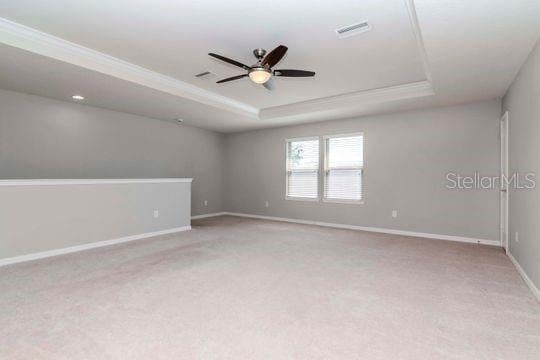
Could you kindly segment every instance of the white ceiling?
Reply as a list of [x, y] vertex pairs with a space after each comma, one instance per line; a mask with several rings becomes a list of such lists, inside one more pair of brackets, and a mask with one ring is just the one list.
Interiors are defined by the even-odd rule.
[[[193, 3], [170, 0], [117, 0], [105, 2], [75, 2], [67, 0], [7, 0], [0, 3], [0, 71], [0, 87], [60, 99], [68, 99], [72, 93], [84, 93], [88, 104], [166, 120], [182, 117], [188, 123], [225, 132], [352, 116], [415, 107], [453, 104], [501, 97], [540, 35], [540, 0], [404, 0], [284, 1], [200, 0]], [[246, 79], [219, 85], [214, 81], [240, 74], [242, 70], [208, 57], [207, 52], [215, 52], [249, 64], [253, 63], [252, 48], [263, 47], [269, 50], [280, 44], [288, 45], [289, 53], [275, 68], [296, 68], [317, 71], [314, 79], [274, 79], [275, 90], [270, 92]], [[368, 19], [373, 31], [340, 40], [333, 32], [336, 28]], [[207, 70], [217, 75], [205, 80], [195, 78], [194, 74]]]
[[[403, 0], [292, 1], [288, 0], [260, 1], [232, 0], [199, 0], [191, 2], [167, 0], [122, 0], [106, 1], [19, 0], [3, 2], [0, 8], [0, 14], [6, 18], [84, 46], [102, 52], [259, 108], [263, 108], [356, 91], [407, 83], [425, 79], [407, 9]], [[226, 84], [215, 84], [218, 79], [241, 74], [243, 70], [209, 57], [207, 52], [216, 52], [250, 65], [256, 62], [251, 50], [261, 47], [269, 51], [282, 43], [290, 48], [288, 55], [277, 67], [306, 69], [318, 72], [315, 79], [276, 79], [276, 91], [272, 93], [246, 79]], [[374, 31], [360, 36], [339, 40], [334, 29], [365, 19], [373, 23]], [[213, 80], [199, 80], [193, 75], [208, 70], [218, 74]], [[343, 71], [357, 67], [356, 71]]]
[[219, 131], [238, 131], [250, 126], [254, 119], [236, 113], [205, 105], [198, 102], [155, 90], [150, 88], [63, 62], [5, 45], [0, 45], [0, 88], [63, 100], [71, 100], [72, 94], [84, 94], [86, 99], [80, 103], [153, 118], [173, 121], [178, 118], [184, 119], [186, 124], [192, 125]]

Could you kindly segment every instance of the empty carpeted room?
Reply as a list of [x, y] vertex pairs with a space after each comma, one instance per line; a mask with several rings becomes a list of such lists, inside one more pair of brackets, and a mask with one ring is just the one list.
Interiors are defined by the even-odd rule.
[[540, 142], [540, 0], [495, 0], [177, 1], [172, 0], [134, 1], [0, 0], [0, 360], [142, 359], [323, 360], [538, 360], [540, 356]]

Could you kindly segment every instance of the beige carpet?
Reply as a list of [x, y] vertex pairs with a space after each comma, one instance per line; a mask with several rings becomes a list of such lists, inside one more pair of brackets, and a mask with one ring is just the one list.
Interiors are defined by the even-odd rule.
[[457, 243], [231, 217], [195, 221], [193, 231], [0, 268], [0, 359], [370, 359], [475, 359], [540, 359], [540, 307], [502, 251], [498, 248]]

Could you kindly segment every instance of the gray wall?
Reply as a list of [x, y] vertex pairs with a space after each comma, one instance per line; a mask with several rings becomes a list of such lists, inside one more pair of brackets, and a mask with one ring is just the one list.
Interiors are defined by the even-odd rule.
[[[226, 141], [226, 154], [225, 205], [227, 210], [235, 212], [400, 230], [498, 240], [499, 208], [498, 192], [494, 190], [447, 190], [445, 174], [452, 171], [470, 175], [479, 170], [480, 174], [496, 176], [499, 171], [499, 122], [501, 111], [501, 101], [491, 101], [476, 104], [367, 117], [355, 119], [269, 129], [228, 135]], [[289, 138], [355, 132], [364, 132], [365, 150], [364, 205], [293, 201], [285, 199], [285, 140]], [[391, 218], [392, 209], [398, 210], [398, 218]], [[264, 201], [270, 201], [270, 206], [266, 209]]]
[[[503, 106], [504, 110], [509, 112], [509, 173], [517, 172], [522, 173], [533, 172], [537, 174], [537, 180], [540, 173], [540, 43], [538, 43], [521, 70], [504, 99]], [[522, 190], [515, 190], [510, 187], [509, 202], [509, 251], [517, 260], [536, 286], [540, 289], [540, 193], [538, 189], [526, 191]], [[515, 232], [519, 232], [519, 242], [515, 241]]]
[[[192, 210], [193, 215], [222, 211], [223, 159], [224, 135], [206, 130], [67, 102], [63, 102], [14, 92], [0, 90], [0, 179], [33, 178], [146, 178], [193, 177]], [[208, 200], [208, 206], [204, 206], [204, 199]]]
[[[501, 107], [500, 100], [475, 104], [278, 128], [226, 135], [195, 128], [92, 107], [0, 90], [0, 178], [100, 178], [193, 177], [192, 210], [193, 215], [227, 210], [237, 212], [448, 235], [471, 237], [492, 240], [498, 239], [498, 191], [482, 190], [457, 191], [445, 189], [445, 174], [450, 171], [471, 174], [476, 171], [488, 175], [498, 175], [498, 127]], [[365, 135], [365, 205], [353, 205], [305, 202], [285, 200], [285, 138], [363, 131]], [[392, 209], [399, 210], [398, 218], [391, 218]], [[203, 204], [204, 198], [210, 202], [206, 208]], [[264, 201], [270, 201], [270, 207], [264, 207]]]
[[[0, 259], [75, 246], [153, 232], [190, 226], [190, 182], [177, 183], [157, 183], [74, 185], [8, 186], [0, 185]], [[159, 211], [159, 217], [154, 219], [154, 209]]]

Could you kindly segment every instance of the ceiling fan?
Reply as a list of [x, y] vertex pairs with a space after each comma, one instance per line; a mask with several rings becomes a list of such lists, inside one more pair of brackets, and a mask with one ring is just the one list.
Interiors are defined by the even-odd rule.
[[239, 67], [247, 71], [247, 73], [217, 81], [217, 83], [222, 83], [240, 79], [248, 76], [254, 83], [264, 85], [267, 89], [271, 89], [269, 82], [272, 76], [281, 77], [313, 77], [315, 72], [303, 70], [286, 69], [272, 70], [272, 67], [276, 65], [284, 56], [288, 49], [285, 45], [280, 45], [270, 52], [271, 53], [266, 54], [266, 50], [258, 48], [253, 51], [254, 56], [258, 59], [257, 63], [251, 66], [248, 66], [239, 62], [214, 53], [209, 53], [210, 56]]

